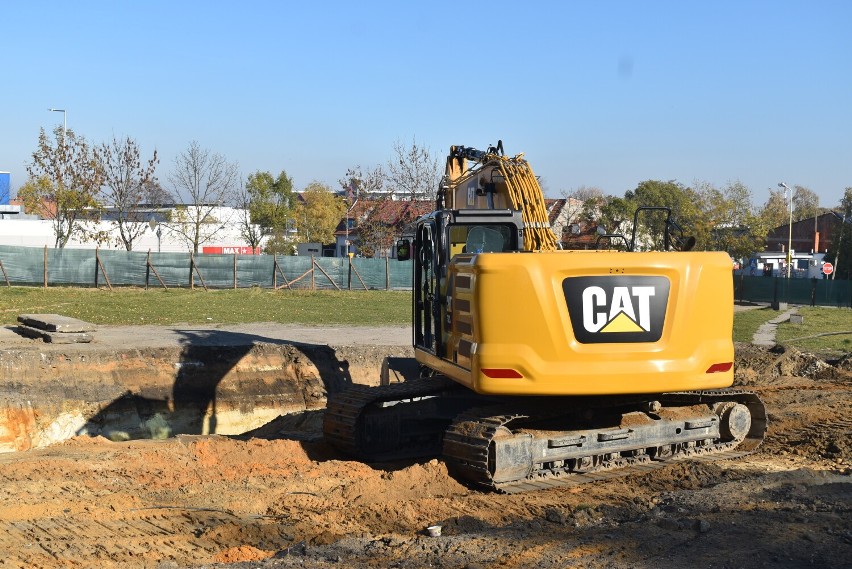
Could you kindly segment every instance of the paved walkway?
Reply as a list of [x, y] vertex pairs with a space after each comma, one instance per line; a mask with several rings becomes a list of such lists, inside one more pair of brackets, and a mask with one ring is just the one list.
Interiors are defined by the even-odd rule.
[[410, 346], [412, 342], [411, 329], [407, 326], [319, 326], [315, 327], [274, 323], [248, 323], [244, 324], [202, 326], [192, 325], [154, 326], [150, 325], [128, 326], [99, 325], [91, 334], [94, 340], [90, 343], [68, 344], [52, 344], [22, 336], [16, 330], [16, 326], [0, 326], [0, 351], [12, 348], [19, 350], [33, 350], [41, 352], [69, 352], [73, 353], [102, 350], [115, 350], [168, 347], [189, 345], [198, 346], [237, 346], [254, 344], [259, 342], [276, 343], [303, 343], [336, 346]]
[[760, 326], [753, 336], [752, 343], [759, 346], [772, 347], [776, 345], [776, 334], [778, 325], [789, 320], [791, 315], [796, 312], [796, 307], [787, 310]]

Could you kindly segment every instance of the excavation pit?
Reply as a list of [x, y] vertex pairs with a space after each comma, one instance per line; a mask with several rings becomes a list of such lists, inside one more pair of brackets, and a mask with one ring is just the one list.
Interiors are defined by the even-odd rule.
[[186, 434], [215, 434], [236, 435], [254, 431], [284, 415], [289, 419], [275, 423], [291, 427], [296, 438], [317, 432], [327, 395], [351, 383], [378, 384], [384, 358], [405, 359], [412, 355], [406, 328], [318, 328], [263, 324], [223, 327], [99, 326], [95, 341], [87, 344], [50, 344], [19, 335], [13, 328], [0, 329], [0, 452], [25, 451], [82, 435], [102, 436], [112, 440], [159, 439]]

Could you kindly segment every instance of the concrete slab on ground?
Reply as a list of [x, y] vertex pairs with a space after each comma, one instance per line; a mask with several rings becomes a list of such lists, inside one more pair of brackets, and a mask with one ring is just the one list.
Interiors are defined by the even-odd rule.
[[22, 314], [17, 317], [17, 320], [26, 326], [37, 329], [51, 332], [78, 333], [91, 332], [97, 330], [97, 325], [74, 318], [57, 314]]
[[17, 330], [23, 335], [30, 338], [39, 338], [48, 343], [61, 344], [90, 343], [93, 339], [93, 335], [85, 332], [62, 332], [50, 331], [22, 324], [17, 326]]

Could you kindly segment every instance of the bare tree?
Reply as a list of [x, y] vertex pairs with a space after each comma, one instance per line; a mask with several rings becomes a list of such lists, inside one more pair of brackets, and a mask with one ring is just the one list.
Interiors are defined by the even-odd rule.
[[83, 221], [97, 220], [99, 204], [97, 200], [97, 194], [101, 184], [101, 171], [91, 149], [83, 137], [77, 137], [72, 130], [58, 127], [54, 131], [54, 141], [50, 140], [44, 130], [40, 131], [38, 147], [32, 155], [33, 161], [27, 165], [29, 180], [18, 190], [18, 196], [28, 210], [52, 221], [55, 238], [55, 247], [63, 249], [74, 234], [83, 239], [89, 239]]
[[357, 199], [374, 199], [382, 197], [384, 194], [383, 190], [385, 179], [385, 175], [381, 165], [377, 166], [371, 170], [363, 171], [360, 165], [347, 169], [345, 177], [337, 181], [346, 194], [347, 200], [350, 205]]
[[563, 191], [562, 194], [566, 201], [563, 215], [566, 223], [573, 223], [584, 218], [593, 218], [595, 210], [599, 207], [604, 198], [604, 194], [602, 190], [596, 187], [581, 186], [575, 189]]
[[405, 147], [399, 140], [394, 143], [394, 156], [388, 161], [386, 176], [388, 187], [398, 198], [412, 200], [425, 199], [434, 200], [437, 192], [437, 188], [440, 178], [439, 162], [437, 158], [433, 158], [428, 149], [418, 145], [415, 139], [412, 139], [411, 147]]
[[168, 178], [177, 195], [187, 201], [175, 208], [171, 222], [167, 224], [167, 229], [185, 242], [192, 251], [197, 253], [201, 245], [212, 240], [230, 220], [217, 218], [217, 214], [223, 206], [234, 203], [238, 198], [239, 178], [238, 165], [227, 161], [222, 155], [201, 148], [197, 141], [192, 141], [186, 150], [175, 159], [174, 170]]
[[169, 206], [175, 204], [175, 197], [162, 186], [158, 179], [144, 184], [143, 191], [143, 203], [160, 206]]
[[148, 200], [153, 197], [162, 197], [166, 195], [159, 186], [154, 172], [159, 161], [155, 149], [151, 159], [143, 164], [140, 150], [135, 140], [129, 137], [119, 140], [114, 137], [111, 143], [104, 143], [94, 151], [103, 173], [103, 186], [101, 190], [101, 199], [104, 205], [113, 207], [115, 211], [115, 218], [113, 222], [118, 230], [120, 241], [128, 251], [132, 251], [134, 242], [147, 230], [151, 210], [139, 208], [143, 204], [155, 207], [163, 206], [163, 202], [155, 203]]
[[240, 235], [249, 246], [256, 250], [267, 233], [263, 227], [252, 220], [251, 208], [252, 202], [252, 197], [246, 186], [243, 186], [238, 195], [238, 201], [239, 215], [238, 224]]

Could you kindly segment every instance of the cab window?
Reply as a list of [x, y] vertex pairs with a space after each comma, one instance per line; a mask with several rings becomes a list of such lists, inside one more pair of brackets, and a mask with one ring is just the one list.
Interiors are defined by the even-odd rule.
[[513, 251], [517, 250], [516, 231], [513, 226], [502, 224], [454, 224], [449, 226], [448, 237], [448, 245], [451, 257], [461, 253], [479, 253]]

